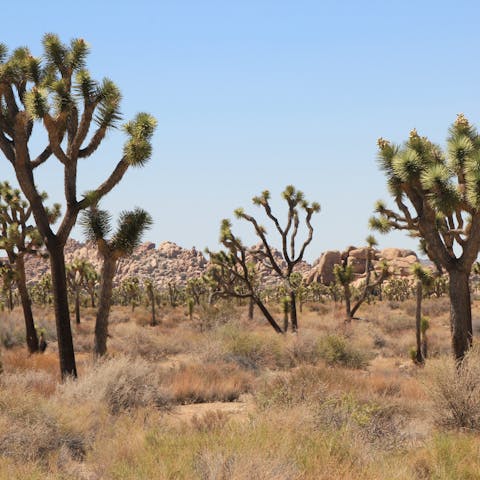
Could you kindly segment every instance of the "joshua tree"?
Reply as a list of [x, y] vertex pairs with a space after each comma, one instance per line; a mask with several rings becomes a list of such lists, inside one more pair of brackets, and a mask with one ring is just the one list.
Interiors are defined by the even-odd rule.
[[87, 263], [87, 269], [85, 275], [85, 288], [90, 297], [90, 301], [91, 307], [95, 308], [95, 297], [96, 293], [100, 280], [100, 275], [95, 268], [91, 263]]
[[13, 267], [10, 263], [5, 263], [0, 265], [0, 275], [2, 282], [2, 291], [5, 297], [7, 304], [9, 310], [12, 311], [14, 307], [14, 303], [13, 292], [15, 283], [17, 279], [16, 273]]
[[208, 273], [215, 290], [212, 295], [212, 298], [217, 296], [222, 297], [232, 297], [242, 299], [252, 299], [262, 312], [267, 320], [277, 333], [283, 333], [281, 328], [272, 316], [261, 299], [255, 267], [255, 263], [247, 261], [247, 248], [242, 244], [241, 240], [234, 235], [231, 230], [231, 224], [229, 220], [223, 219], [221, 226], [221, 230], [220, 241], [228, 251], [212, 252], [207, 249], [212, 265]]
[[147, 212], [139, 208], [121, 213], [118, 222], [117, 228], [110, 240], [106, 239], [111, 230], [111, 217], [107, 211], [92, 207], [83, 214], [82, 223], [88, 240], [95, 242], [103, 261], [101, 276], [101, 283], [99, 305], [96, 318], [94, 351], [96, 356], [104, 356], [107, 350], [108, 322], [112, 298], [113, 280], [118, 259], [132, 254], [134, 250], [140, 243], [143, 234], [152, 224], [152, 219]]
[[146, 279], [144, 282], [144, 286], [146, 290], [150, 305], [151, 309], [151, 326], [156, 326], [157, 324], [155, 306], [156, 301], [155, 286], [154, 282], [150, 279]]
[[80, 291], [86, 287], [88, 273], [92, 265], [86, 259], [75, 259], [72, 263], [66, 266], [67, 285], [73, 294], [74, 298], [76, 324], [80, 324]]
[[[281, 261], [275, 256], [271, 246], [267, 240], [265, 228], [253, 217], [247, 214], [240, 208], [235, 211], [236, 216], [251, 223], [257, 235], [261, 241], [260, 247], [250, 250], [250, 254], [258, 261], [274, 271], [284, 282], [290, 298], [290, 318], [293, 331], [298, 330], [295, 288], [291, 281], [291, 276], [295, 268], [302, 259], [306, 248], [311, 243], [313, 236], [313, 229], [311, 222], [312, 215], [320, 211], [320, 205], [315, 202], [309, 204], [304, 198], [304, 194], [291, 185], [286, 187], [282, 194], [283, 199], [287, 202], [288, 207], [286, 225], [282, 227], [277, 217], [273, 214], [270, 203], [270, 194], [268, 190], [264, 191], [261, 195], [252, 199], [254, 204], [263, 208], [266, 215], [274, 224], [281, 238]], [[302, 209], [305, 215], [305, 224], [308, 230], [308, 234], [301, 247], [297, 250], [296, 244], [300, 226], [300, 216]]]
[[480, 137], [475, 129], [461, 113], [450, 129], [445, 153], [436, 145], [413, 130], [403, 146], [397, 146], [384, 139], [378, 140], [380, 168], [385, 172], [390, 192], [396, 205], [396, 211], [387, 207], [386, 203], [378, 202], [376, 206], [377, 216], [371, 219], [371, 226], [383, 233], [393, 230], [405, 230], [412, 236], [419, 237], [427, 254], [439, 271], [446, 270], [449, 276], [450, 316], [453, 354], [458, 361], [462, 360], [472, 342], [471, 297], [469, 287], [469, 276], [480, 247]]
[[[46, 34], [43, 39], [44, 54], [42, 58], [34, 57], [27, 48], [17, 48], [8, 57], [6, 46], [0, 44], [0, 150], [13, 167], [19, 184], [31, 207], [37, 227], [49, 253], [61, 375], [76, 375], [76, 366], [71, 332], [65, 270], [64, 247], [80, 212], [97, 202], [117, 185], [129, 167], [144, 165], [151, 155], [150, 140], [155, 127], [155, 120], [144, 112], [125, 125], [124, 129], [128, 137], [120, 160], [106, 180], [80, 199], [77, 194], [77, 178], [78, 162], [91, 156], [103, 141], [106, 134], [120, 119], [120, 92], [113, 82], [107, 79], [99, 83], [93, 80], [86, 68], [87, 44], [83, 39], [75, 39], [65, 46], [55, 34]], [[38, 190], [35, 178], [35, 170], [53, 157], [57, 158], [63, 168], [66, 211], [56, 232], [52, 229], [48, 211]], [[48, 140], [43, 150], [34, 156], [30, 150], [29, 141], [37, 121], [42, 122]]]
[[[426, 346], [427, 344], [426, 339], [422, 333], [423, 330], [422, 325], [422, 321], [425, 320], [422, 314], [422, 302], [424, 293], [430, 289], [434, 283], [434, 278], [431, 272], [418, 263], [413, 266], [412, 271], [416, 279], [416, 343], [415, 362], [422, 365], [425, 361], [424, 350], [426, 353]], [[426, 333], [426, 327], [424, 331]]]
[[52, 304], [52, 294], [51, 296], [52, 288], [51, 276], [49, 273], [45, 273], [40, 279], [32, 288], [31, 291], [32, 299], [38, 303], [42, 305]]
[[[28, 203], [22, 198], [20, 190], [12, 188], [8, 182], [2, 182], [0, 186], [0, 248], [6, 251], [10, 265], [15, 273], [15, 279], [19, 293], [25, 319], [27, 347], [30, 353], [38, 352], [38, 338], [35, 329], [30, 297], [27, 289], [24, 258], [28, 254], [37, 254], [44, 242], [37, 228], [29, 223], [32, 215], [32, 211]], [[49, 212], [50, 223], [54, 223], [60, 214], [60, 207], [57, 203]], [[43, 200], [47, 198], [47, 194], [42, 194]]]
[[[381, 262], [379, 265], [380, 268], [378, 274], [374, 269], [372, 263], [373, 248], [377, 243], [374, 237], [370, 235], [366, 239], [367, 245], [365, 272], [365, 282], [362, 291], [353, 308], [351, 306], [351, 300], [352, 294], [350, 285], [354, 279], [354, 273], [351, 265], [346, 264], [334, 266], [334, 274], [338, 284], [342, 286], [344, 292], [346, 311], [346, 322], [350, 322], [354, 318], [357, 311], [364, 302], [372, 294], [376, 287], [379, 287], [384, 282], [388, 275], [388, 266], [386, 262]], [[372, 272], [376, 279], [372, 280]]]

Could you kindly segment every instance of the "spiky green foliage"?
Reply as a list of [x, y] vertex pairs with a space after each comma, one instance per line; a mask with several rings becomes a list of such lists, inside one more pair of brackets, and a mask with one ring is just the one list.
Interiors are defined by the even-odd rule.
[[[32, 211], [29, 204], [23, 197], [20, 190], [12, 187], [8, 182], [0, 182], [0, 248], [6, 251], [11, 262], [14, 263], [17, 254], [36, 253], [43, 244], [43, 239], [36, 226], [28, 223], [32, 220]], [[47, 209], [48, 215], [51, 223], [53, 223], [60, 217], [60, 204], [55, 204]], [[46, 193], [42, 193], [42, 199], [46, 200], [48, 197]]]
[[386, 174], [389, 187], [397, 210], [388, 209], [384, 202], [378, 202], [375, 208], [377, 215], [370, 219], [370, 227], [385, 234], [392, 229], [409, 231], [410, 235], [422, 238], [425, 250], [432, 260], [441, 264], [446, 268], [458, 259], [456, 253], [459, 248], [468, 254], [461, 258], [470, 263], [476, 258], [480, 241], [476, 236], [471, 240], [471, 229], [475, 222], [473, 218], [480, 215], [480, 138], [476, 130], [461, 113], [449, 130], [445, 155], [439, 147], [413, 130], [403, 146], [396, 146], [383, 139], [378, 140], [379, 152], [379, 166]]
[[112, 248], [123, 252], [127, 255], [131, 254], [135, 248], [139, 246], [143, 233], [153, 225], [153, 221], [149, 213], [142, 209], [137, 207], [132, 211], [124, 211], [120, 213], [117, 229], [111, 241]]
[[92, 207], [83, 213], [80, 222], [83, 227], [84, 233], [87, 239], [97, 243], [102, 243], [107, 246], [108, 250], [113, 253], [119, 258], [125, 256], [130, 255], [133, 251], [140, 243], [142, 237], [146, 230], [152, 226], [153, 221], [149, 213], [142, 209], [137, 207], [131, 211], [124, 211], [120, 213], [116, 230], [110, 240], [106, 238], [110, 233], [112, 229], [111, 222], [111, 215], [105, 210], [100, 209], [96, 207]]
[[434, 277], [430, 269], [426, 268], [419, 263], [415, 263], [412, 267], [412, 272], [417, 280], [419, 280], [424, 288], [427, 289], [433, 286], [434, 281]]
[[351, 265], [347, 265], [345, 266], [336, 264], [338, 265], [334, 265], [334, 270], [333, 270], [335, 278], [338, 283], [343, 286], [350, 284], [354, 278], [353, 270]]
[[95, 242], [99, 240], [104, 239], [110, 234], [112, 228], [111, 223], [111, 216], [109, 212], [92, 206], [91, 208], [83, 212], [79, 224], [82, 226], [84, 235], [88, 241]]
[[[449, 130], [446, 152], [413, 130], [408, 140], [401, 146], [395, 146], [383, 139], [378, 140], [380, 168], [385, 172], [388, 186], [396, 208], [391, 210], [382, 203], [376, 205], [377, 215], [370, 220], [370, 226], [384, 233], [392, 229], [406, 231], [409, 235], [420, 239], [422, 249], [434, 263], [439, 272], [446, 270], [449, 276], [450, 286], [452, 347], [457, 360], [461, 361], [472, 343], [473, 334], [470, 292], [468, 282], [468, 276], [480, 249], [480, 138], [476, 128], [460, 113]], [[418, 270], [416, 275], [425, 278]]]
[[124, 128], [130, 138], [125, 145], [124, 150], [124, 155], [128, 163], [133, 166], [143, 166], [150, 158], [152, 151], [151, 143], [150, 141], [156, 126], [156, 121], [152, 116], [145, 113], [141, 113], [136, 116], [134, 120], [126, 124]]

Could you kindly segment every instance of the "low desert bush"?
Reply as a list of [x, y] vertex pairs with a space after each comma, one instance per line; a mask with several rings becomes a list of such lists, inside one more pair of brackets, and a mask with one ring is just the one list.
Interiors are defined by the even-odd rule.
[[77, 380], [67, 382], [59, 387], [59, 392], [61, 396], [73, 404], [84, 401], [105, 402], [111, 414], [117, 414], [124, 411], [128, 411], [139, 407], [152, 406], [162, 409], [168, 409], [171, 402], [171, 397], [167, 389], [161, 385], [159, 371], [153, 365], [140, 358], [133, 359], [125, 356], [121, 356], [101, 361], [82, 377]]
[[21, 461], [45, 462], [52, 453], [62, 448], [66, 449], [72, 458], [79, 460], [84, 457], [86, 449], [86, 440], [81, 431], [73, 428], [61, 420], [61, 414], [50, 404], [45, 403], [40, 397], [32, 394], [26, 397], [18, 393], [13, 395], [11, 391], [4, 391], [0, 398], [0, 456], [8, 457]]
[[406, 438], [402, 431], [404, 419], [393, 405], [387, 405], [371, 402], [360, 401], [351, 394], [332, 396], [318, 405], [315, 414], [315, 424], [317, 428], [335, 431], [347, 430], [353, 437], [357, 436], [363, 441], [383, 450], [395, 449], [405, 443]]
[[264, 368], [279, 369], [291, 368], [294, 364], [294, 360], [289, 350], [286, 345], [285, 338], [277, 334], [269, 332], [264, 332], [258, 333], [245, 330], [236, 325], [228, 324], [218, 331], [223, 344], [223, 360], [229, 362], [233, 362], [246, 369], [257, 371]]
[[348, 368], [357, 369], [365, 368], [368, 364], [371, 357], [371, 353], [356, 348], [351, 342], [351, 340], [343, 336], [335, 334], [324, 336], [320, 341], [319, 348], [319, 355], [330, 365], [340, 365]]
[[318, 363], [318, 361], [322, 359], [319, 338], [315, 333], [310, 331], [308, 332], [302, 331], [297, 334], [292, 346], [292, 350], [294, 359], [297, 364], [309, 364], [314, 365]]
[[477, 344], [468, 352], [460, 365], [456, 365], [453, 360], [444, 360], [433, 366], [430, 371], [431, 379], [428, 386], [434, 405], [434, 415], [437, 424], [447, 428], [456, 428], [480, 431], [480, 348]]
[[168, 356], [177, 354], [188, 350], [188, 342], [185, 337], [177, 334], [176, 335], [160, 333], [158, 329], [153, 329], [149, 327], [141, 327], [134, 323], [126, 323], [115, 326], [112, 330], [112, 337], [110, 344], [113, 351], [119, 352], [132, 357], [141, 357], [149, 360], [156, 361], [163, 359]]
[[303, 366], [286, 373], [280, 373], [264, 381], [257, 389], [255, 393], [255, 399], [257, 406], [261, 409], [276, 407], [289, 408], [299, 404], [311, 405], [323, 402], [325, 400], [327, 392], [327, 387], [319, 374], [319, 370], [311, 366]]

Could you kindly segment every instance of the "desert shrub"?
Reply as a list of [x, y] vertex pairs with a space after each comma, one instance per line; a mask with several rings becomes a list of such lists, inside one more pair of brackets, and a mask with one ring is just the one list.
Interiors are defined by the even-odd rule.
[[230, 300], [221, 300], [212, 305], [208, 304], [201, 304], [198, 309], [198, 320], [196, 320], [195, 325], [200, 331], [210, 330], [226, 324], [239, 317], [240, 316], [236, 308]]
[[241, 394], [248, 392], [252, 389], [253, 381], [253, 376], [249, 373], [239, 368], [237, 365], [229, 363], [219, 363], [215, 364], [195, 365], [182, 365], [177, 369], [172, 369], [164, 372], [162, 378], [162, 384], [169, 392], [173, 401], [180, 404], [199, 403], [219, 401], [233, 401], [238, 399]]
[[0, 399], [0, 456], [8, 457], [21, 461], [36, 461], [45, 462], [50, 454], [62, 448], [66, 448], [72, 458], [80, 460], [85, 456], [86, 448], [86, 440], [80, 432], [62, 423], [52, 408], [47, 408], [39, 397], [33, 396], [14, 395], [10, 392], [4, 392]]
[[244, 330], [235, 325], [227, 324], [220, 332], [224, 347], [223, 361], [234, 362], [243, 368], [250, 369], [255, 371], [266, 367], [273, 368], [288, 368], [294, 365], [294, 361], [290, 352], [285, 345], [284, 339], [277, 334], [257, 333]]
[[199, 479], [204, 480], [218, 480], [222, 479], [237, 480], [293, 480], [298, 478], [299, 473], [297, 468], [291, 460], [280, 459], [275, 457], [271, 458], [266, 455], [256, 454], [256, 455], [236, 453], [229, 454], [221, 452], [215, 452], [205, 449], [196, 455], [194, 466]]
[[361, 402], [349, 393], [341, 396], [331, 396], [325, 402], [319, 403], [315, 413], [314, 421], [317, 428], [338, 431], [344, 430], [350, 432], [354, 436], [358, 436], [361, 440], [384, 450], [388, 450], [399, 447], [405, 442], [406, 438], [402, 431], [404, 420], [395, 407], [391, 405], [385, 405], [372, 402]]
[[365, 352], [358, 349], [352, 344], [350, 340], [343, 336], [335, 334], [325, 336], [320, 340], [319, 349], [320, 356], [330, 365], [339, 365], [350, 368], [357, 369], [365, 368], [368, 364], [371, 357], [368, 352]]
[[188, 349], [187, 341], [180, 335], [160, 334], [159, 330], [146, 327], [140, 327], [134, 323], [129, 323], [116, 326], [113, 330], [113, 337], [110, 343], [112, 349], [133, 357], [141, 357], [150, 360], [155, 361], [163, 359], [168, 356], [180, 353]]
[[123, 356], [100, 361], [95, 367], [78, 380], [67, 382], [59, 387], [60, 395], [73, 404], [80, 401], [105, 402], [111, 414], [117, 414], [123, 411], [127, 411], [148, 405], [163, 409], [168, 409], [171, 402], [171, 397], [167, 389], [161, 385], [159, 371], [153, 366], [142, 359], [134, 359]]
[[25, 337], [24, 328], [19, 320], [15, 316], [2, 314], [0, 322], [0, 342], [3, 347], [8, 349], [25, 344]]
[[434, 414], [436, 423], [446, 428], [457, 428], [480, 431], [480, 346], [474, 346], [466, 355], [462, 363], [456, 366], [453, 360], [444, 361], [432, 368], [431, 376], [432, 380], [429, 385], [429, 389], [434, 405]]
[[296, 337], [292, 347], [293, 356], [297, 364], [308, 364], [315, 365], [322, 358], [320, 354], [320, 345], [318, 337], [310, 332], [308, 333], [304, 332], [300, 332]]
[[318, 369], [310, 366], [303, 366], [288, 373], [282, 373], [264, 381], [263, 385], [260, 386], [255, 393], [255, 400], [257, 405], [262, 409], [279, 406], [282, 407], [291, 407], [302, 403], [309, 405], [318, 403], [324, 401], [326, 397], [327, 388], [325, 383], [321, 379]]

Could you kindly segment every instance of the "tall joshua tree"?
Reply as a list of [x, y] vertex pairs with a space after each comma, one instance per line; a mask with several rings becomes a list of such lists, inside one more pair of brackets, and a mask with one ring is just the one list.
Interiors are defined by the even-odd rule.
[[[64, 253], [65, 244], [80, 212], [98, 201], [118, 184], [130, 166], [143, 166], [152, 154], [150, 140], [155, 127], [155, 119], [144, 113], [139, 114], [123, 128], [128, 137], [120, 159], [107, 180], [79, 199], [77, 192], [77, 173], [79, 162], [92, 156], [104, 139], [107, 132], [117, 124], [120, 118], [120, 91], [109, 78], [99, 82], [92, 79], [86, 67], [88, 47], [84, 39], [73, 39], [68, 46], [62, 43], [57, 35], [47, 33], [43, 39], [44, 52], [42, 58], [34, 57], [27, 48], [18, 48], [9, 55], [5, 46], [0, 44], [0, 150], [13, 167], [20, 186], [30, 205], [39, 231], [49, 252], [60, 363], [62, 378], [67, 375], [77, 376], [69, 315]], [[35, 181], [36, 169], [55, 157], [63, 169], [66, 210], [57, 230], [53, 230], [49, 220], [49, 214]], [[42, 123], [47, 138], [46, 145], [37, 155], [32, 153], [29, 143], [34, 127]]]
[[[43, 240], [37, 228], [30, 224], [32, 213], [30, 205], [22, 198], [20, 190], [12, 188], [8, 182], [1, 182], [0, 187], [0, 249], [5, 250], [10, 264], [15, 274], [15, 279], [19, 293], [25, 320], [27, 347], [30, 353], [38, 352], [38, 339], [34, 323], [30, 297], [27, 289], [24, 258], [29, 254], [37, 254], [43, 244]], [[47, 209], [50, 223], [54, 223], [60, 214], [60, 205], [56, 204], [51, 209]], [[42, 193], [42, 198], [46, 201], [47, 195]]]
[[[304, 195], [301, 191], [296, 190], [294, 186], [288, 185], [282, 193], [282, 197], [288, 204], [286, 225], [282, 227], [277, 217], [273, 214], [270, 203], [270, 194], [268, 190], [264, 191], [260, 196], [256, 196], [252, 200], [254, 204], [263, 208], [266, 215], [273, 222], [281, 240], [281, 259], [276, 258], [272, 247], [267, 240], [266, 230], [253, 216], [246, 214], [242, 208], [236, 210], [235, 215], [239, 218], [250, 222], [261, 241], [260, 247], [249, 251], [254, 258], [273, 270], [284, 282], [290, 299], [290, 318], [293, 332], [298, 328], [295, 287], [290, 280], [295, 268], [302, 259], [306, 248], [311, 243], [313, 236], [313, 228], [311, 221], [313, 214], [320, 211], [320, 206], [317, 202], [310, 203], [305, 200]], [[303, 210], [305, 225], [308, 231], [307, 236], [299, 249], [297, 245], [297, 237], [301, 224], [300, 216]]]
[[74, 297], [75, 313], [75, 321], [77, 325], [80, 324], [80, 294], [82, 289], [86, 287], [87, 277], [91, 264], [87, 260], [77, 258], [71, 264], [66, 265], [67, 285]]
[[140, 244], [142, 235], [152, 224], [152, 219], [147, 212], [139, 208], [129, 211], [122, 212], [119, 217], [117, 229], [110, 239], [106, 239], [111, 231], [111, 217], [107, 211], [92, 207], [83, 214], [82, 223], [87, 239], [96, 243], [99, 252], [103, 260], [101, 275], [101, 280], [99, 304], [96, 318], [94, 351], [96, 356], [102, 356], [106, 354], [107, 348], [108, 322], [112, 298], [113, 282], [117, 261], [121, 258], [132, 254], [135, 248]]
[[472, 324], [469, 276], [480, 247], [480, 137], [475, 129], [461, 113], [449, 130], [446, 153], [425, 137], [420, 137], [414, 129], [407, 140], [401, 147], [379, 138], [379, 163], [387, 178], [388, 187], [396, 206], [396, 210], [388, 208], [384, 202], [377, 202], [376, 215], [370, 221], [372, 227], [384, 233], [394, 230], [406, 230], [410, 235], [419, 237], [428, 256], [439, 270], [445, 269], [449, 275], [450, 317], [453, 353], [458, 362], [462, 359], [472, 343]]
[[213, 252], [207, 249], [212, 266], [208, 272], [208, 279], [212, 283], [214, 290], [212, 296], [241, 298], [250, 299], [257, 305], [267, 320], [277, 333], [283, 333], [282, 329], [275, 320], [265, 305], [262, 300], [255, 268], [255, 263], [248, 260], [248, 251], [239, 238], [234, 235], [231, 229], [231, 221], [224, 219], [221, 225], [220, 241], [227, 251]]
[[412, 272], [416, 280], [416, 341], [415, 362], [418, 364], [424, 364], [425, 360], [426, 340], [422, 338], [422, 304], [424, 292], [429, 290], [432, 286], [434, 282], [434, 277], [431, 271], [423, 267], [420, 263], [415, 263], [412, 268]]

